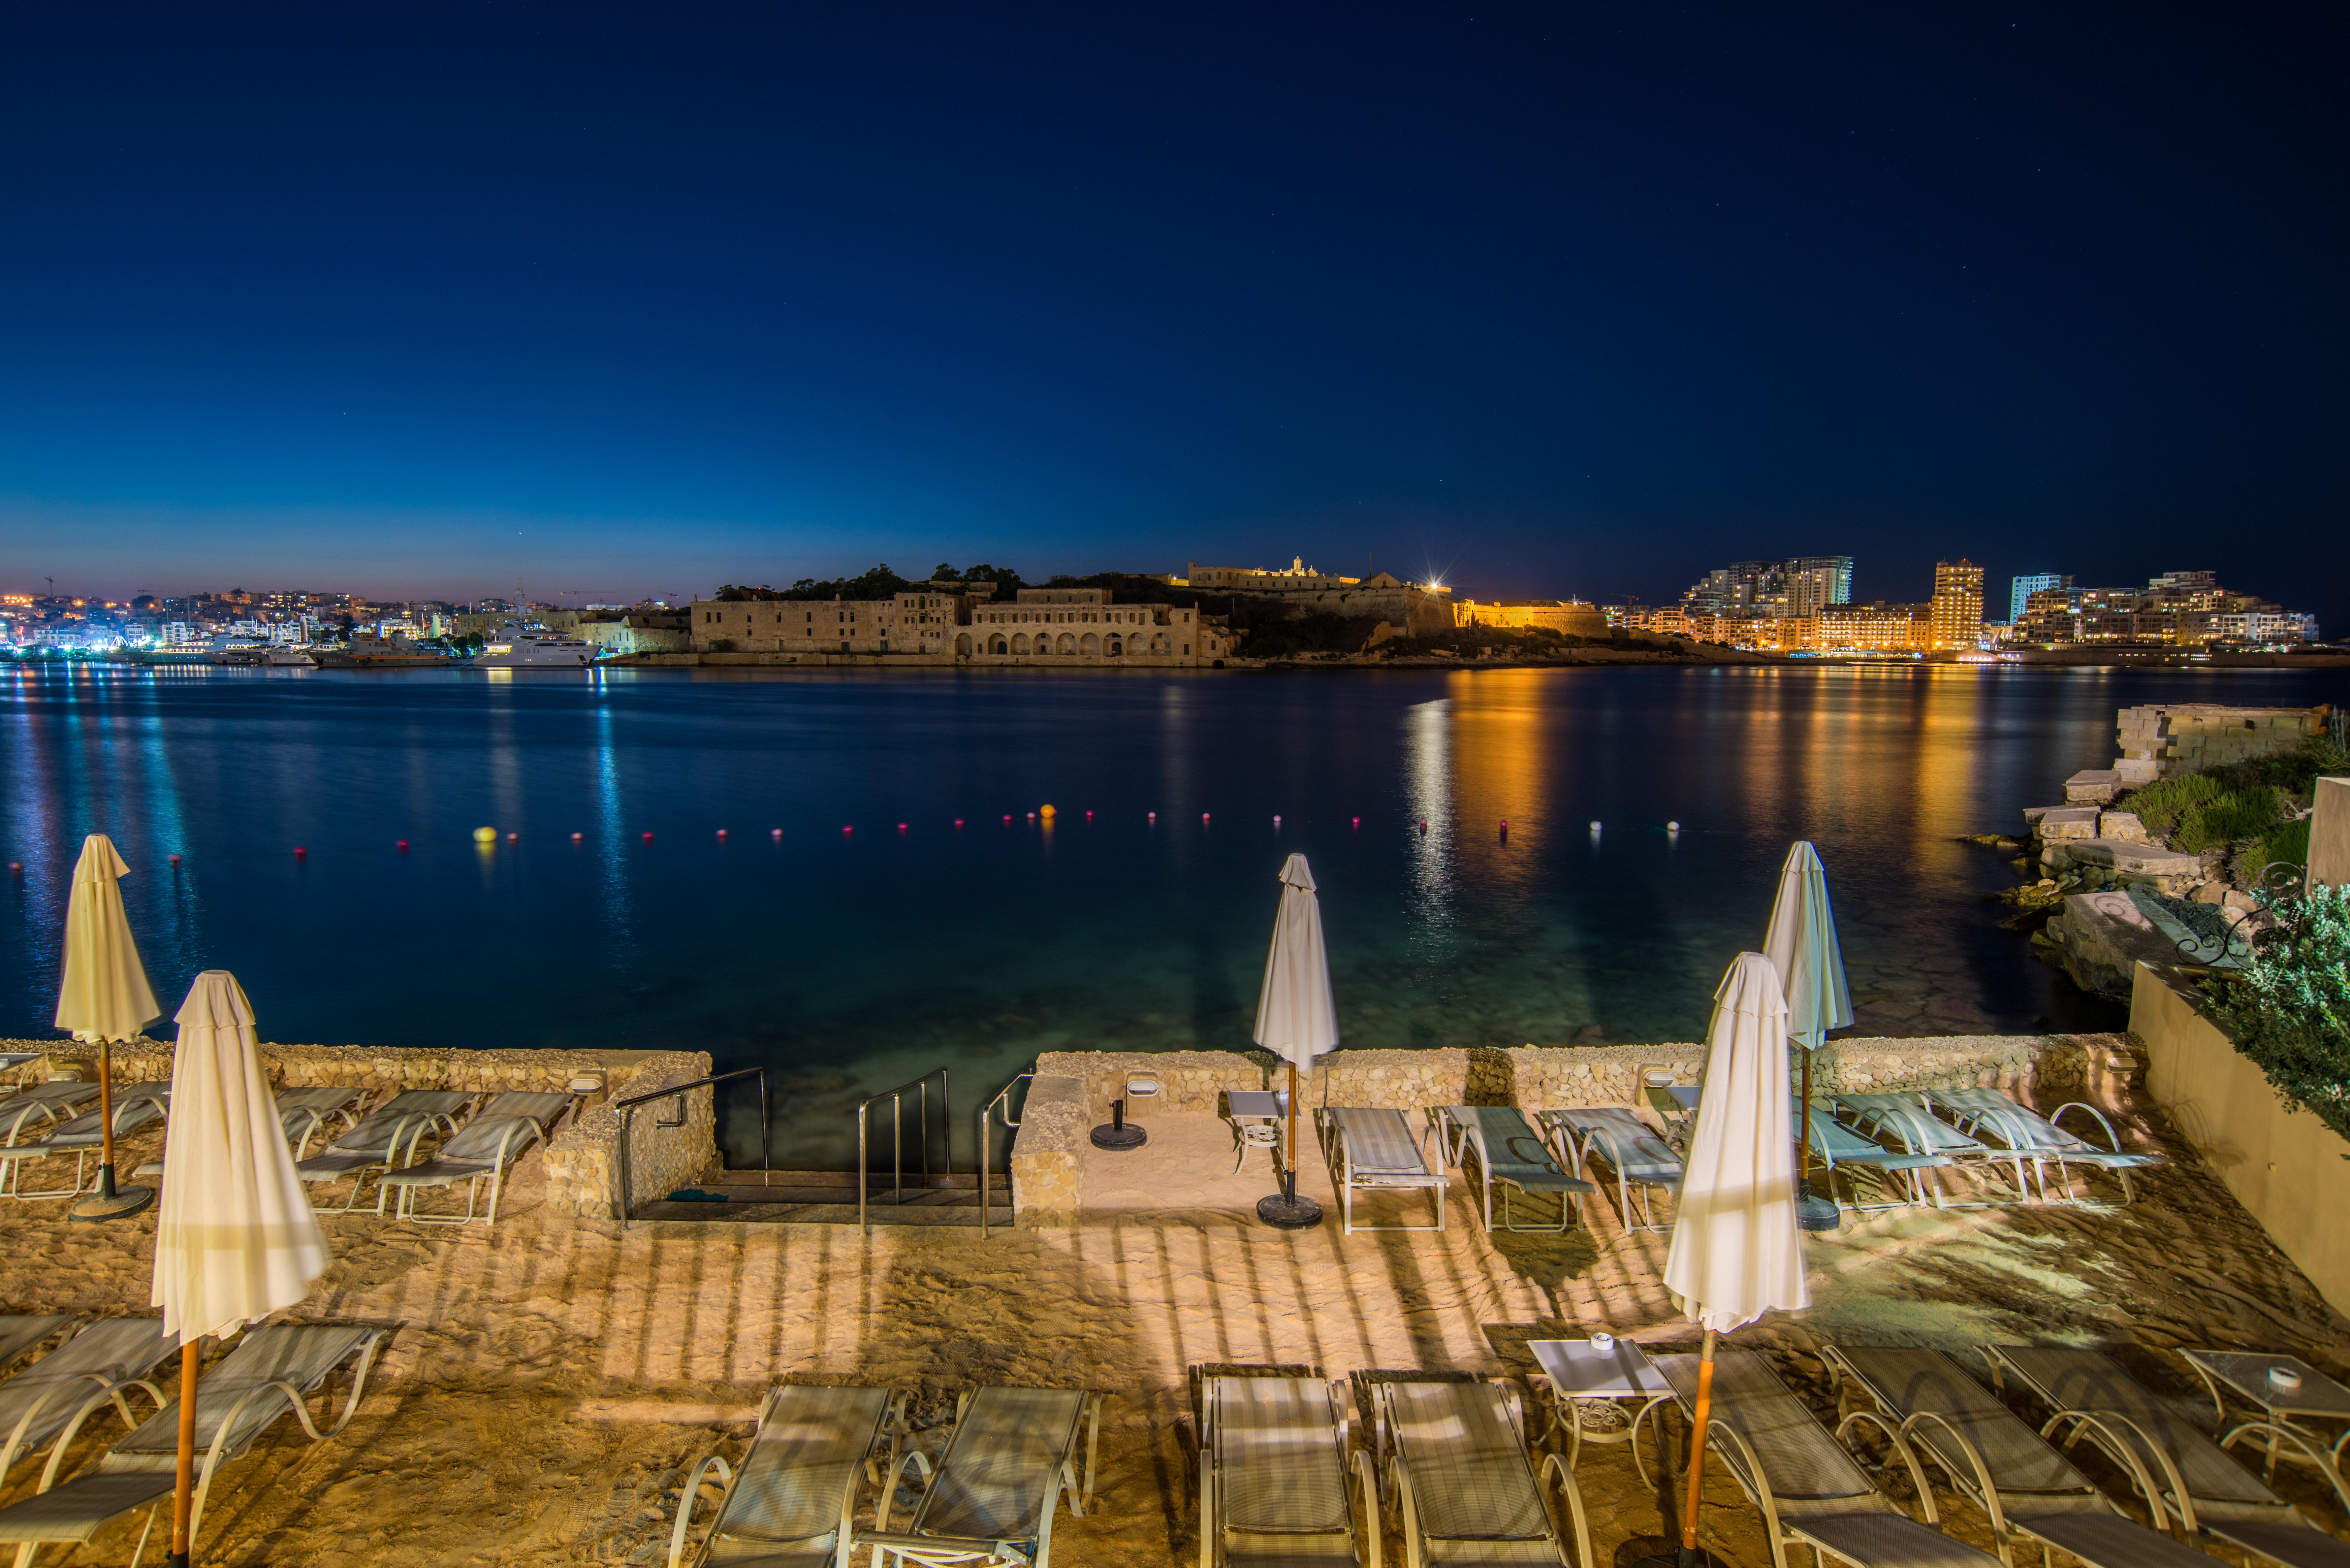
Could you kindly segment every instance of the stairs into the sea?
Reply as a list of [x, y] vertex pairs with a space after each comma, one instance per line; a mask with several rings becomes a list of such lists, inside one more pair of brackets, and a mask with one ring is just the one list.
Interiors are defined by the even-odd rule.
[[[855, 1225], [859, 1221], [856, 1172], [775, 1170], [763, 1185], [759, 1171], [726, 1170], [689, 1189], [713, 1195], [721, 1200], [668, 1198], [639, 1203], [631, 1214], [632, 1220]], [[901, 1186], [885, 1174], [868, 1177], [866, 1220], [874, 1226], [979, 1227], [982, 1220], [978, 1179], [974, 1174], [903, 1177]], [[1008, 1179], [1000, 1174], [991, 1179], [989, 1225], [1010, 1227], [1014, 1217]]]

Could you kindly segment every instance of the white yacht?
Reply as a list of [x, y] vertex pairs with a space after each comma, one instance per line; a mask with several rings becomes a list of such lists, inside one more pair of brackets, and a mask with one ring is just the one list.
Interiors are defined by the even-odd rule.
[[515, 622], [503, 623], [471, 662], [474, 668], [583, 668], [594, 663], [600, 651], [596, 645], [542, 628], [525, 628]]

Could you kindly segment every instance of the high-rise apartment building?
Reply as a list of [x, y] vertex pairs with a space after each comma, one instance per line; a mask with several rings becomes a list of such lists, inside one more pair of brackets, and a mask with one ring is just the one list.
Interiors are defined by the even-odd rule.
[[2074, 586], [2074, 579], [2069, 574], [2037, 574], [2014, 576], [2012, 580], [2010, 619], [2011, 625], [2022, 621], [2026, 615], [2031, 596], [2034, 593], [2069, 588]]
[[1783, 566], [1791, 605], [1789, 613], [1800, 617], [1815, 616], [1826, 607], [1850, 604], [1854, 561], [1850, 556], [1794, 557]]
[[1741, 561], [1713, 570], [1684, 593], [1681, 608], [1690, 615], [1806, 618], [1817, 616], [1825, 607], [1850, 603], [1854, 558], [1847, 556], [1797, 557], [1784, 562]]
[[1963, 557], [1955, 562], [1938, 562], [1935, 570], [1935, 585], [1929, 613], [1932, 646], [1941, 649], [1971, 649], [1981, 645], [1983, 628], [1983, 569]]

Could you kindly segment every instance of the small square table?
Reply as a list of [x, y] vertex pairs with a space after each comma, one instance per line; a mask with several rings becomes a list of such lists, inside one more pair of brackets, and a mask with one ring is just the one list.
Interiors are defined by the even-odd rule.
[[[2181, 1348], [2179, 1354], [2202, 1378], [2215, 1403], [2215, 1433], [2225, 1446], [2230, 1434], [2220, 1436], [2228, 1421], [2223, 1389], [2260, 1410], [2264, 1421], [2240, 1425], [2266, 1428], [2266, 1474], [2272, 1475], [2279, 1457], [2311, 1462], [2330, 1474], [2339, 1490], [2343, 1484], [2340, 1467], [2345, 1445], [2350, 1445], [2350, 1388], [2293, 1355]], [[2327, 1449], [2323, 1435], [2296, 1424], [2295, 1417], [2344, 1423], [2344, 1431]], [[2299, 1380], [2293, 1387], [2283, 1386], [2269, 1376], [2273, 1368]]]
[[[1554, 1426], [1564, 1425], [1568, 1434], [1570, 1470], [1575, 1466], [1586, 1434], [1582, 1412], [1586, 1405], [1613, 1407], [1619, 1415], [1624, 1405], [1637, 1405], [1621, 1429], [1591, 1431], [1589, 1440], [1600, 1444], [1627, 1443], [1644, 1484], [1648, 1480], [1638, 1452], [1638, 1437], [1642, 1421], [1675, 1396], [1665, 1378], [1638, 1343], [1617, 1337], [1604, 1348], [1590, 1340], [1529, 1340], [1526, 1346], [1541, 1366], [1539, 1376], [1552, 1393], [1551, 1418]], [[1670, 1463], [1660, 1423], [1655, 1436], [1661, 1464], [1669, 1470]]]

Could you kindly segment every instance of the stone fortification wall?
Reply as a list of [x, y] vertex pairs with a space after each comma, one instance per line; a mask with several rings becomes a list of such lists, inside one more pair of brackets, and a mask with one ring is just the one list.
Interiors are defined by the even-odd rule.
[[2191, 773], [2255, 757], [2293, 753], [2309, 738], [2324, 732], [2327, 710], [2240, 707], [2216, 704], [2146, 705], [2118, 711], [2116, 726], [2119, 754], [2114, 770], [2125, 784], [2144, 784], [2176, 774]]
[[[359, 1086], [369, 1088], [369, 1107], [407, 1088], [474, 1093], [567, 1091], [575, 1078], [594, 1077], [603, 1087], [585, 1096], [586, 1109], [556, 1134], [544, 1152], [551, 1208], [567, 1215], [609, 1219], [619, 1212], [617, 1187], [619, 1116], [606, 1102], [708, 1075], [711, 1062], [706, 1053], [540, 1049], [465, 1050], [264, 1043], [258, 1046], [264, 1070], [275, 1087]], [[655, 1125], [669, 1107], [648, 1105], [633, 1116], [630, 1155], [634, 1202], [673, 1189], [702, 1176], [717, 1158], [709, 1092], [690, 1095], [685, 1125], [664, 1129]], [[140, 1041], [115, 1046], [111, 1053], [113, 1078], [119, 1084], [170, 1080], [173, 1048], [170, 1042]], [[35, 1076], [60, 1071], [95, 1072], [97, 1046], [70, 1041], [0, 1041], [0, 1051], [38, 1052], [45, 1059], [31, 1069]]]

